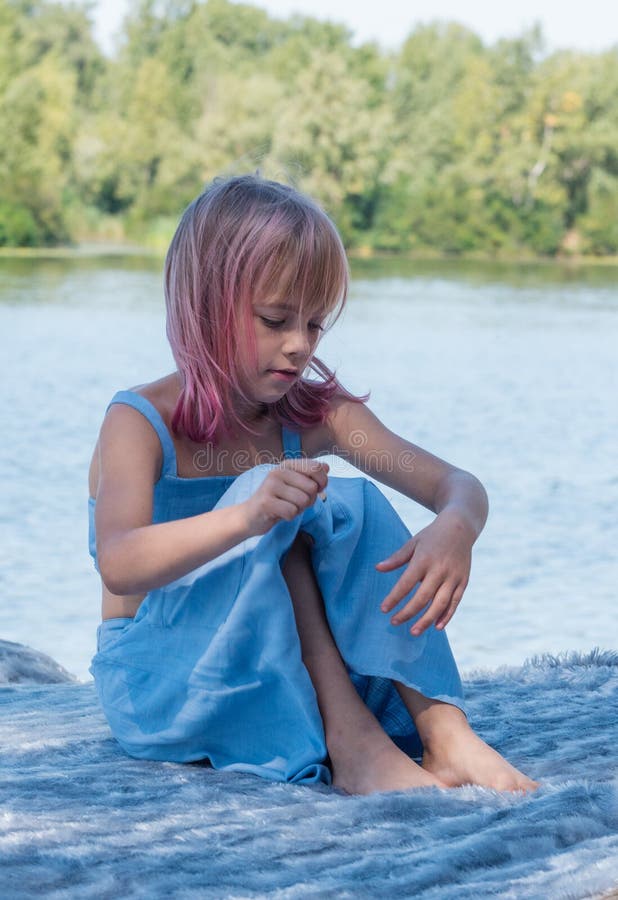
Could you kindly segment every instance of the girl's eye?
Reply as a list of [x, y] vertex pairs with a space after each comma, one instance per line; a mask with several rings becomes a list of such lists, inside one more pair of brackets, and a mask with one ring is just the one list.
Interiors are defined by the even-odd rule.
[[284, 324], [285, 320], [270, 319], [264, 316], [260, 316], [261, 321], [269, 328], [278, 328]]
[[[280, 328], [285, 325], [286, 319], [275, 319], [264, 316], [259, 316], [260, 320], [269, 328], [276, 329]], [[323, 326], [315, 322], [309, 322], [308, 325], [309, 330], [319, 332], [324, 330]]]

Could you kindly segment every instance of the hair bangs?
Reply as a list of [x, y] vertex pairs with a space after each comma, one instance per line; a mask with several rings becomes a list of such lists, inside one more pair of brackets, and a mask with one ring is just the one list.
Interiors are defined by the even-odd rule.
[[346, 254], [336, 229], [322, 210], [308, 201], [307, 206], [290, 210], [292, 214], [290, 222], [284, 211], [279, 232], [271, 235], [274, 239], [262, 263], [258, 291], [264, 296], [283, 298], [295, 304], [305, 313], [331, 324], [336, 320], [346, 300], [349, 281], [349, 273]]

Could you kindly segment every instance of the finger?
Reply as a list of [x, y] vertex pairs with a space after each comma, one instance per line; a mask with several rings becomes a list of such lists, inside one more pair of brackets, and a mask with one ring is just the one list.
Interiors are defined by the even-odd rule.
[[443, 587], [436, 595], [432, 603], [422, 616], [415, 622], [410, 630], [412, 635], [419, 636], [442, 615], [448, 606], [452, 595], [452, 587]]
[[442, 615], [437, 619], [435, 627], [440, 630], [444, 629], [450, 621], [455, 613], [462, 598], [466, 586], [458, 585], [454, 592], [449, 604]]
[[327, 463], [318, 461], [313, 459], [302, 458], [300, 459], [289, 459], [283, 460], [280, 464], [280, 468], [288, 470], [301, 472], [313, 477], [317, 475], [321, 477], [329, 472], [329, 466]]
[[285, 484], [281, 486], [276, 495], [278, 499], [286, 501], [292, 504], [296, 507], [296, 514], [298, 514], [314, 502], [316, 493], [315, 484], [313, 491], [309, 492], [292, 485]]
[[441, 613], [452, 593], [450, 591], [447, 599], [444, 594], [440, 594], [441, 586], [443, 583], [443, 578], [433, 578], [429, 581], [426, 577], [412, 598], [399, 610], [395, 614], [391, 620], [392, 624], [398, 625], [409, 620], [423, 611], [430, 604], [434, 605], [439, 597], [442, 601], [442, 605], [439, 611]]
[[320, 491], [322, 491], [327, 487], [328, 481], [328, 466], [326, 469], [322, 468], [312, 473], [311, 476], [316, 482]]
[[299, 510], [295, 504], [283, 499], [276, 499], [272, 505], [270, 514], [274, 519], [281, 520], [291, 521], [299, 514]]
[[291, 484], [306, 492], [309, 498], [310, 504], [313, 504], [318, 496], [324, 501], [327, 497], [323, 492], [326, 487], [326, 477], [324, 476], [323, 481], [316, 478], [311, 478], [305, 475], [293, 472], [287, 472], [282, 476], [286, 484]]
[[388, 613], [395, 607], [412, 591], [420, 589], [421, 580], [415, 575], [405, 572], [382, 602], [380, 607], [382, 612]]
[[381, 603], [381, 611], [388, 612], [400, 603], [410, 592], [420, 589], [420, 584], [427, 573], [418, 565], [413, 565], [412, 562], [402, 574]]
[[281, 467], [283, 476], [286, 480], [290, 481], [297, 478], [305, 479], [309, 479], [317, 485], [318, 490], [324, 490], [327, 484], [328, 479], [327, 475], [328, 471], [328, 464], [315, 464], [314, 461], [291, 460], [284, 462], [309, 463], [313, 463], [313, 468], [300, 468], [289, 465], [282, 464]]
[[315, 494], [319, 489], [319, 485], [316, 479], [302, 473], [293, 471], [280, 472], [280, 482], [285, 485], [293, 486], [308, 493], [310, 492]]
[[309, 470], [319, 468], [329, 469], [329, 464], [321, 460], [307, 457], [301, 457], [299, 458], [287, 458], [281, 461], [280, 467], [301, 470]]
[[383, 571], [390, 571], [400, 567], [410, 560], [414, 552], [415, 546], [412, 542], [408, 542], [384, 560], [381, 561], [376, 564], [376, 568], [379, 568]]

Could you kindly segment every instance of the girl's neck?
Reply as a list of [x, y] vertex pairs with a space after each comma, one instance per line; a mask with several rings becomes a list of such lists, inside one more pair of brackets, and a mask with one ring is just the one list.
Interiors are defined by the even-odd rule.
[[235, 393], [232, 399], [232, 405], [237, 418], [245, 425], [252, 430], [258, 429], [267, 431], [270, 426], [274, 425], [269, 405], [262, 401], [249, 397], [245, 394], [241, 394]]
[[239, 400], [234, 405], [236, 413], [239, 419], [247, 424], [252, 425], [262, 422], [269, 418], [269, 413], [268, 406], [263, 403], [249, 403]]
[[235, 405], [235, 410], [238, 417], [252, 432], [256, 432], [263, 436], [278, 426], [272, 418], [267, 404], [248, 404], [239, 400]]
[[[239, 396], [234, 402], [234, 408], [239, 419], [253, 431], [257, 429], [262, 433], [266, 433], [269, 428], [277, 424], [271, 419], [268, 404], [257, 402], [252, 403]], [[172, 375], [167, 377], [172, 378], [176, 391], [182, 390], [183, 384], [183, 380], [180, 373], [177, 369]]]

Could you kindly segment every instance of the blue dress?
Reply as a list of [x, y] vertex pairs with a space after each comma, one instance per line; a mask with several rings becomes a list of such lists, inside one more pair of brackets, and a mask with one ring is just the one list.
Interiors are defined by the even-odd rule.
[[[118, 743], [132, 757], [182, 762], [205, 760], [219, 770], [249, 772], [271, 780], [301, 783], [331, 782], [324, 732], [314, 688], [304, 665], [290, 596], [280, 568], [282, 560], [301, 529], [313, 536], [312, 560], [332, 634], [358, 693], [394, 741], [413, 757], [422, 750], [411, 718], [392, 682], [394, 678], [428, 696], [463, 708], [461, 683], [445, 633], [431, 628], [417, 638], [409, 634], [410, 622], [396, 628], [378, 606], [402, 572], [379, 573], [374, 566], [410, 538], [410, 533], [379, 489], [364, 477], [329, 477], [326, 502], [320, 499], [290, 522], [280, 521], [265, 535], [252, 537], [174, 581], [147, 593], [134, 618], [106, 619], [97, 630], [97, 652], [90, 667], [105, 716]], [[163, 451], [162, 473], [154, 488], [153, 524], [179, 519], [241, 502], [253, 494], [273, 466], [261, 464], [238, 476], [179, 478], [173, 441], [157, 409], [138, 392], [119, 391], [110, 402], [131, 405], [146, 417], [160, 438]], [[300, 456], [300, 435], [283, 428], [282, 437], [286, 457]], [[89, 498], [89, 546], [97, 571], [94, 500]]]

